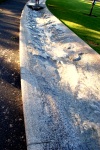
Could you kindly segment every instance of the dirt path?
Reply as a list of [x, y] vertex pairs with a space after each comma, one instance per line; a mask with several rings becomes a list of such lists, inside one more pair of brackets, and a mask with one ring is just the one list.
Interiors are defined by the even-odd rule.
[[23, 113], [21, 96], [20, 81], [19, 57], [19, 25], [21, 12], [26, 2], [25, 0], [15, 1], [17, 0], [10, 0], [0, 4], [0, 149], [3, 150], [26, 150], [26, 142], [25, 137], [24, 124]]

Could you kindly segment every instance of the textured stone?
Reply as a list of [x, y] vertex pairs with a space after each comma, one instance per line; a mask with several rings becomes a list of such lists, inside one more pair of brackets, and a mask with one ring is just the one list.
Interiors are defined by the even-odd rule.
[[66, 150], [95, 150], [100, 150], [100, 118], [99, 114], [100, 110], [100, 64], [100, 58], [98, 54], [90, 47], [78, 37], [70, 30], [51, 14], [46, 7], [40, 11], [33, 11], [26, 6], [24, 10], [22, 15], [21, 30], [21, 43], [20, 47], [21, 55], [21, 68], [22, 76], [21, 74], [22, 86], [22, 93], [24, 109], [26, 128], [27, 140], [28, 146], [28, 150]]

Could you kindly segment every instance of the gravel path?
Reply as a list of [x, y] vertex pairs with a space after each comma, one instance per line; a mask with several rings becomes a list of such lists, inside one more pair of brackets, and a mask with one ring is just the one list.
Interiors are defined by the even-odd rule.
[[0, 150], [26, 150], [26, 144], [24, 126], [23, 112], [22, 105], [21, 94], [20, 81], [19, 54], [19, 28], [20, 18], [21, 12], [26, 2], [25, 0], [8, 0], [0, 5]]

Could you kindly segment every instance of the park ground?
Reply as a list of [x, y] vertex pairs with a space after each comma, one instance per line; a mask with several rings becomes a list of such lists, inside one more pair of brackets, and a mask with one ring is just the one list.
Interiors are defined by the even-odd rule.
[[47, 0], [47, 2], [46, 3], [50, 11], [58, 18], [67, 26], [80, 37], [87, 43], [96, 51], [99, 53], [100, 53], [100, 1], [97, 1], [93, 9], [91, 17], [90, 15], [90, 11], [92, 6], [92, 2], [94, 1], [86, 0], [74, 0], [76, 1], [70, 0], [71, 1], [67, 0]]

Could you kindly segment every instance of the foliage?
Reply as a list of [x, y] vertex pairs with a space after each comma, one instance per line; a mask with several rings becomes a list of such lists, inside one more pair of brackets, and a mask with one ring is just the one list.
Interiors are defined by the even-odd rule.
[[95, 6], [94, 7], [92, 14], [94, 15], [90, 16], [89, 15], [92, 3], [92, 1], [88, 0], [47, 0], [46, 4], [50, 11], [57, 17], [67, 26], [73, 31], [87, 43], [94, 49], [99, 53], [100, 53], [100, 2], [97, 2]]

